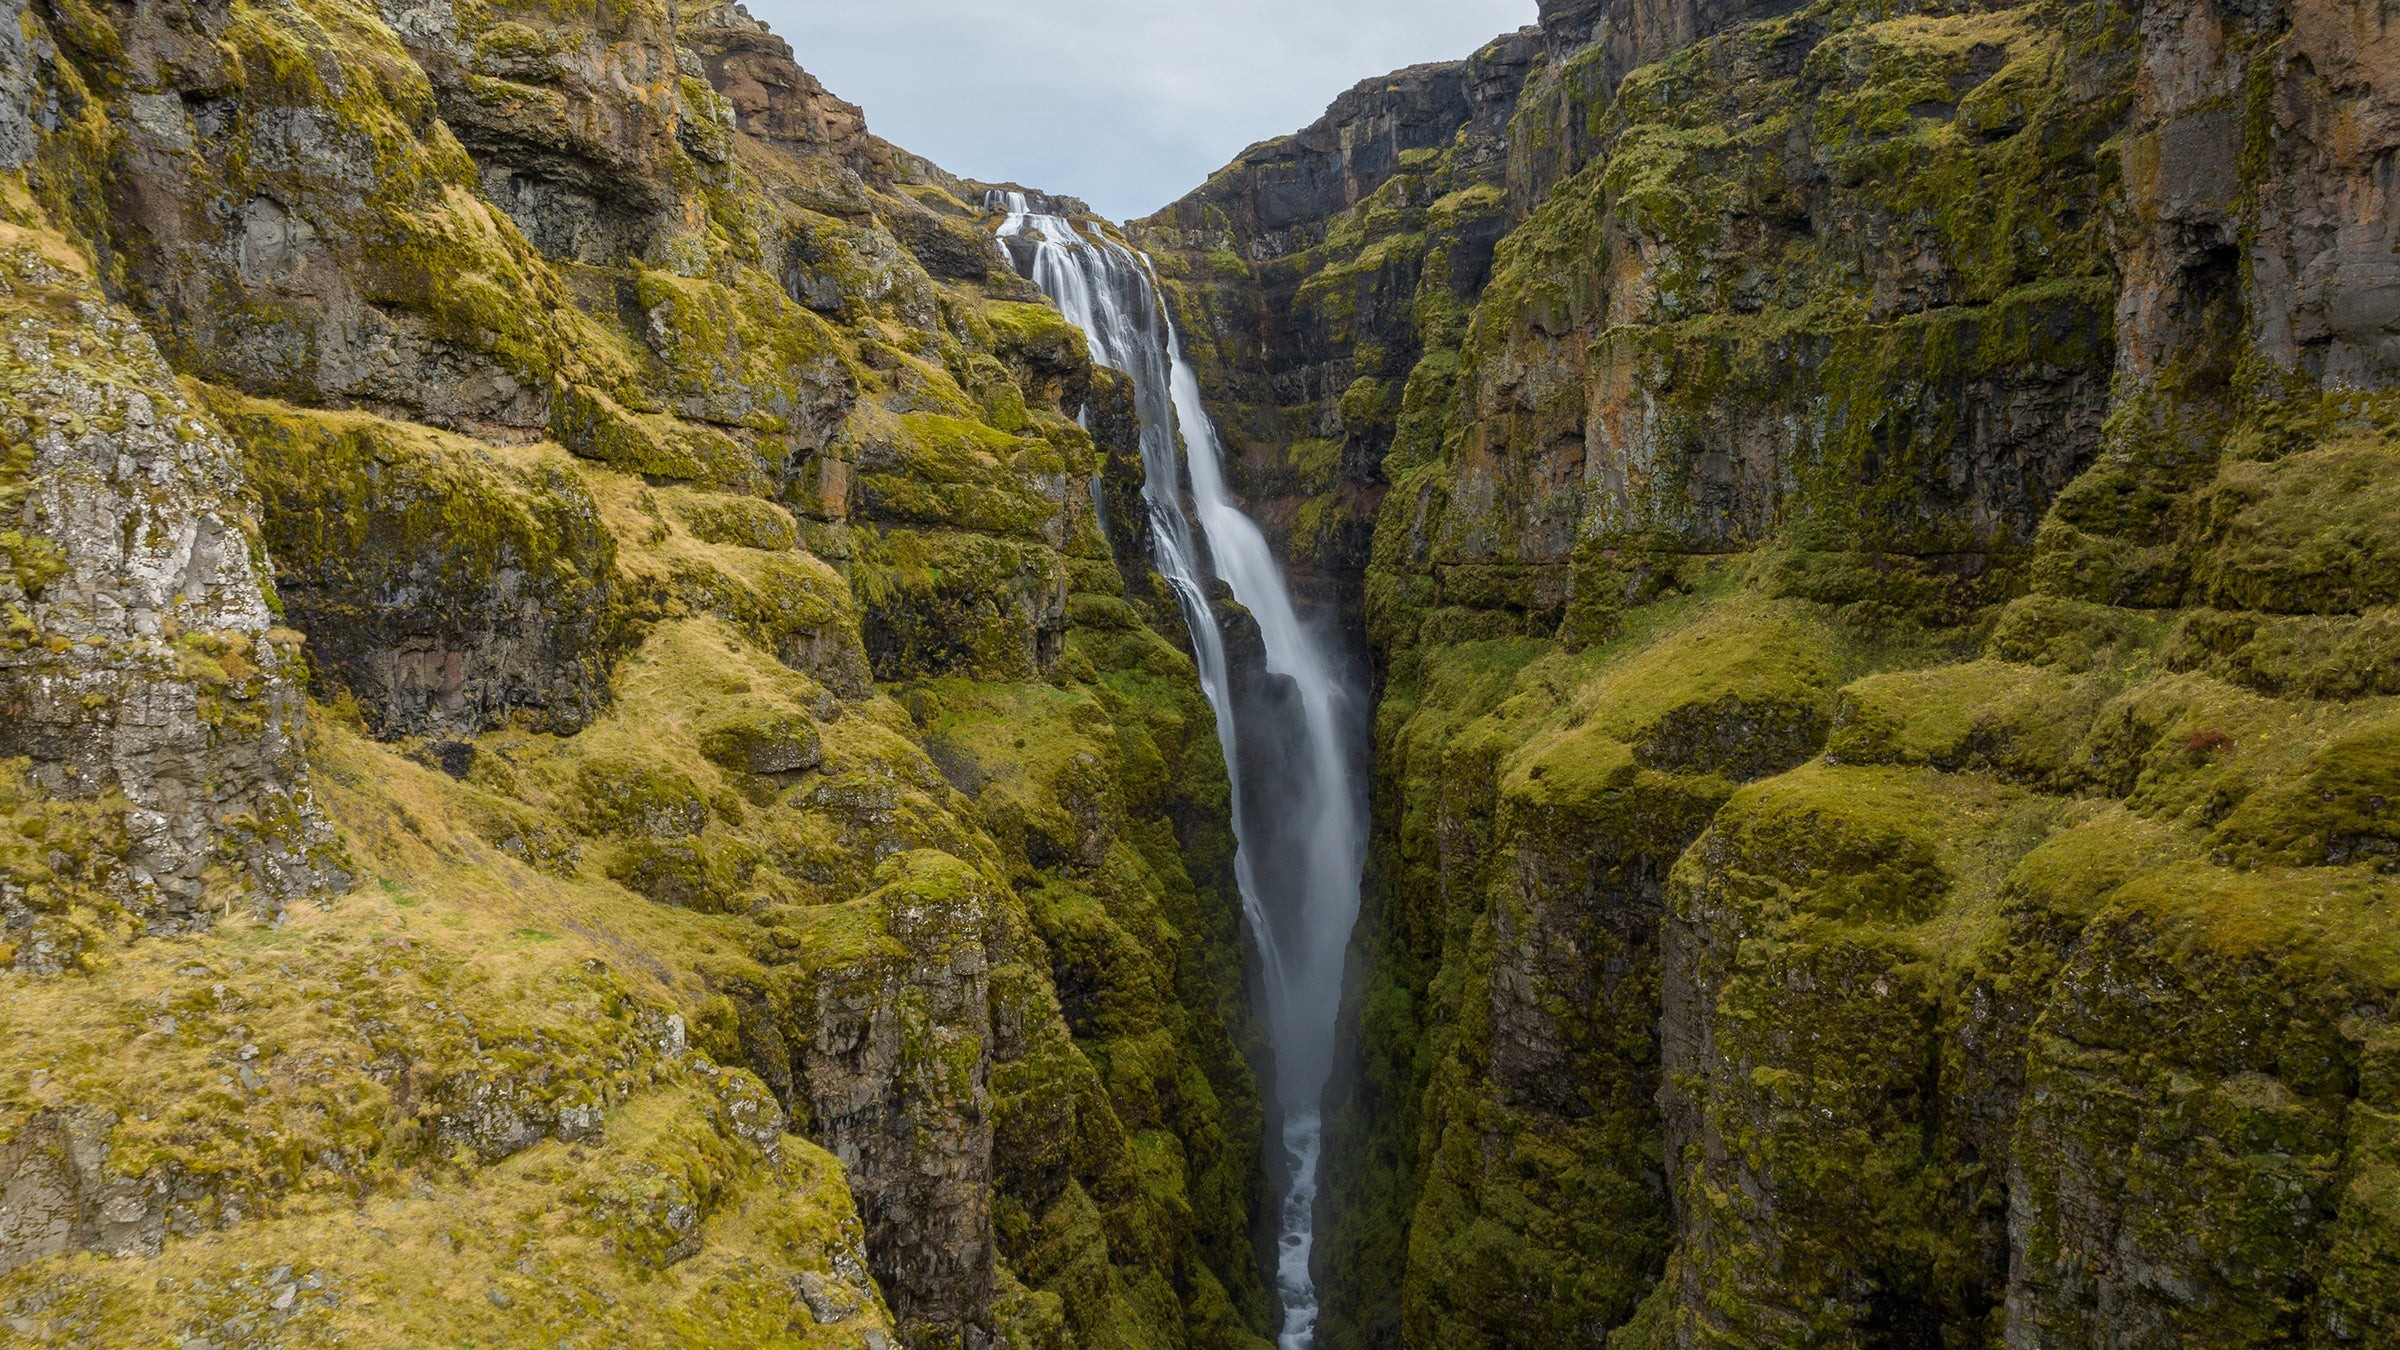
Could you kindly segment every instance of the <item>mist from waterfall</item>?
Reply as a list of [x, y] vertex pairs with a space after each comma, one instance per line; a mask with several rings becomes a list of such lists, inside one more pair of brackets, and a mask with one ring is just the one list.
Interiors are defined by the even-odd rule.
[[[1008, 212], [998, 237], [1012, 257], [1089, 339], [1094, 361], [1133, 378], [1157, 568], [1179, 598], [1232, 781], [1237, 883], [1262, 973], [1286, 1163], [1277, 1237], [1277, 1282], [1285, 1309], [1283, 1350], [1307, 1350], [1319, 1306], [1310, 1270], [1321, 1141], [1320, 1103], [1331, 1071], [1345, 947], [1356, 916], [1366, 843], [1360, 751], [1365, 731], [1363, 709], [1323, 636], [1303, 622], [1262, 531], [1231, 500], [1224, 477], [1221, 447], [1147, 258], [1100, 231], [1036, 209], [1024, 193], [995, 193], [986, 206]], [[1223, 638], [1207, 600], [1208, 579], [1221, 579], [1258, 625], [1273, 697], [1238, 698]]]

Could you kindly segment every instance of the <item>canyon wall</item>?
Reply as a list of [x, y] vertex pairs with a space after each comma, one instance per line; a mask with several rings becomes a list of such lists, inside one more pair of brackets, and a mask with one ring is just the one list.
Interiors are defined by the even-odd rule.
[[1133, 511], [1143, 480], [1128, 387], [1005, 262], [973, 187], [881, 141], [739, 5], [12, 1], [0, 9], [0, 657], [0, 1027], [0, 1313], [11, 1337], [50, 1344], [1261, 1345], [1275, 1313], [1260, 1274], [1261, 1122], [1224, 771], [1210, 714]]
[[2395, 256], [2393, 47], [2373, 6], [2144, 2], [1859, 6], [1565, 3], [1466, 62], [1362, 84], [1307, 133], [1257, 148], [1143, 227], [1173, 279], [1212, 400], [1243, 449], [1243, 488], [1365, 640], [1378, 683], [1374, 852], [1347, 1000], [1354, 1053], [1335, 1089], [1318, 1257], [1326, 1345], [2380, 1345], [2400, 1334], [2392, 856], [2394, 694]]

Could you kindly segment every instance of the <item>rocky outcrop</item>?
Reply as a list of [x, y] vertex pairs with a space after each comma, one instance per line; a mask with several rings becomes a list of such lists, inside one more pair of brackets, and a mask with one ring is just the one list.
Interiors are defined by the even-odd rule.
[[[94, 870], [104, 904], [154, 933], [198, 929], [239, 890], [245, 906], [266, 915], [338, 883], [328, 827], [313, 803], [303, 747], [297, 635], [276, 625], [245, 510], [239, 456], [220, 430], [187, 401], [144, 331], [107, 300], [56, 236], [32, 227], [20, 195], [14, 221], [0, 225], [0, 311], [10, 363], [0, 378], [0, 434], [11, 443], [0, 484], [1, 609], [10, 627], [0, 642], [0, 755], [27, 761], [31, 784], [59, 798], [103, 799], [120, 809], [122, 850], [115, 867]], [[94, 935], [65, 897], [15, 875], [0, 883], [0, 897], [18, 969], [48, 972], [77, 959]], [[210, 869], [230, 868], [240, 880], [210, 890]]]
[[353, 402], [400, 409], [440, 424], [523, 436], [546, 420], [556, 341], [540, 313], [504, 312], [496, 297], [527, 280], [523, 245], [494, 232], [489, 211], [452, 191], [474, 180], [446, 131], [436, 135], [430, 89], [391, 33], [375, 23], [344, 23], [303, 36], [256, 10], [197, 10], [188, 29], [168, 9], [141, 6], [99, 11], [59, 32], [63, 53], [90, 77], [65, 88], [70, 122], [44, 144], [50, 182], [87, 189], [59, 205], [121, 271], [138, 308], [156, 314], [169, 359], [191, 373], [306, 402]]
[[683, 13], [680, 34], [703, 61], [707, 81], [729, 105], [737, 127], [749, 136], [793, 154], [826, 157], [864, 177], [889, 181], [894, 170], [892, 148], [869, 136], [863, 109], [832, 96], [816, 78], [799, 67], [788, 44], [737, 4], [707, 4]]
[[24, 8], [23, 0], [11, 0], [5, 9], [0, 9], [0, 169], [19, 170], [35, 150], [34, 94], [37, 67], [34, 43], [28, 40], [23, 20]]
[[746, 1058], [765, 1066], [772, 1083], [806, 1113], [814, 1132], [841, 1161], [863, 1199], [874, 1266], [894, 1292], [895, 1311], [906, 1321], [957, 1328], [988, 1318], [994, 1292], [992, 1100], [992, 995], [985, 937], [996, 916], [982, 878], [947, 855], [929, 852], [896, 858], [888, 885], [855, 902], [876, 916], [859, 951], [787, 971], [794, 983], [776, 1004], [752, 1003], [743, 1025]]
[[7, 1178], [0, 1186], [0, 1266], [12, 1269], [30, 1262], [88, 1250], [116, 1257], [155, 1256], [164, 1240], [163, 1206], [153, 1204], [138, 1181], [107, 1175], [106, 1131], [114, 1120], [86, 1117], [45, 1117], [23, 1130], [0, 1155], [0, 1170]]
[[611, 610], [616, 585], [615, 547], [587, 490], [560, 463], [506, 464], [491, 450], [434, 433], [408, 434], [383, 420], [319, 414], [221, 393], [213, 401], [223, 421], [247, 448], [288, 619], [319, 637], [312, 650], [320, 669], [357, 699], [379, 735], [469, 737], [519, 719], [536, 728], [569, 735], [589, 724], [605, 706], [617, 621]]
[[1506, 110], [1510, 90], [1493, 99], [1484, 72], [1463, 61], [1413, 67], [1362, 83], [1335, 100], [1323, 118], [1297, 134], [1254, 146], [1199, 191], [1166, 209], [1154, 223], [1164, 227], [1228, 232], [1243, 245], [1244, 256], [1280, 257], [1320, 241], [1334, 219], [1374, 193], [1401, 170], [1407, 155], [1446, 148], [1463, 127]]
[[2392, 260], [2396, 223], [2389, 192], [2373, 167], [2389, 152], [2388, 110], [2395, 96], [2392, 41], [2354, 5], [2259, 13], [2204, 4], [2153, 4], [2142, 8], [2143, 64], [2123, 166], [2132, 221], [2123, 245], [2128, 280], [2124, 331], [2129, 370], [2157, 381], [2179, 348], [2202, 336], [2213, 302], [2235, 288], [2246, 292], [2243, 318], [2260, 353], [2277, 367], [2338, 388], [2379, 389], [2390, 386], [2400, 365], [2392, 344], [2400, 310], [2400, 278]]

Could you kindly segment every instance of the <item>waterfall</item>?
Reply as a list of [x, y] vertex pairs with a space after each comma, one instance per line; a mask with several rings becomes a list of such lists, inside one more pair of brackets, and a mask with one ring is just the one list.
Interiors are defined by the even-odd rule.
[[[1036, 209], [1023, 193], [994, 193], [986, 206], [1008, 213], [998, 232], [1003, 247], [1030, 245], [1031, 278], [1089, 338], [1094, 361], [1132, 376], [1158, 570], [1179, 598], [1232, 781], [1237, 883], [1262, 973], [1287, 1171], [1278, 1224], [1277, 1281], [1285, 1310], [1283, 1350], [1308, 1350], [1319, 1306], [1310, 1268], [1321, 1137], [1320, 1106], [1332, 1064], [1345, 947], [1356, 915], [1366, 839], [1358, 751], [1364, 737], [1363, 710], [1321, 635], [1303, 622], [1262, 532], [1233, 502], [1225, 485], [1220, 445], [1147, 258], [1100, 231]], [[1209, 577], [1222, 580], [1259, 626], [1268, 674], [1287, 682], [1290, 696], [1274, 704], [1237, 708], [1224, 643], [1206, 599]], [[1245, 765], [1272, 762], [1273, 772], [1245, 771]]]

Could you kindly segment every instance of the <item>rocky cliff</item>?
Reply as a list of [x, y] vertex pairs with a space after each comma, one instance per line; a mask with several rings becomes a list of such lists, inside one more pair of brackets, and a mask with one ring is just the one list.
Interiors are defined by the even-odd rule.
[[1260, 1120], [1223, 769], [1209, 711], [1132, 521], [1100, 522], [1094, 493], [1139, 494], [1128, 390], [1005, 264], [973, 188], [881, 141], [739, 5], [12, 1], [0, 9], [0, 910], [11, 973], [0, 979], [0, 1326], [34, 1344], [1256, 1345], [1272, 1323], [1255, 1248]]
[[2394, 1019], [2390, 605], [2395, 289], [2392, 46], [2373, 6], [2149, 2], [1917, 5], [1544, 4], [1541, 23], [1468, 61], [1365, 84], [1307, 133], [1258, 148], [1144, 226], [1175, 281], [1212, 402], [1243, 448], [1242, 482], [1334, 609], [1354, 617], [1378, 681], [1375, 848], [1348, 996], [1354, 1054], [1337, 1087], [1318, 1255], [1327, 1345], [2373, 1345], [2400, 1338]]

